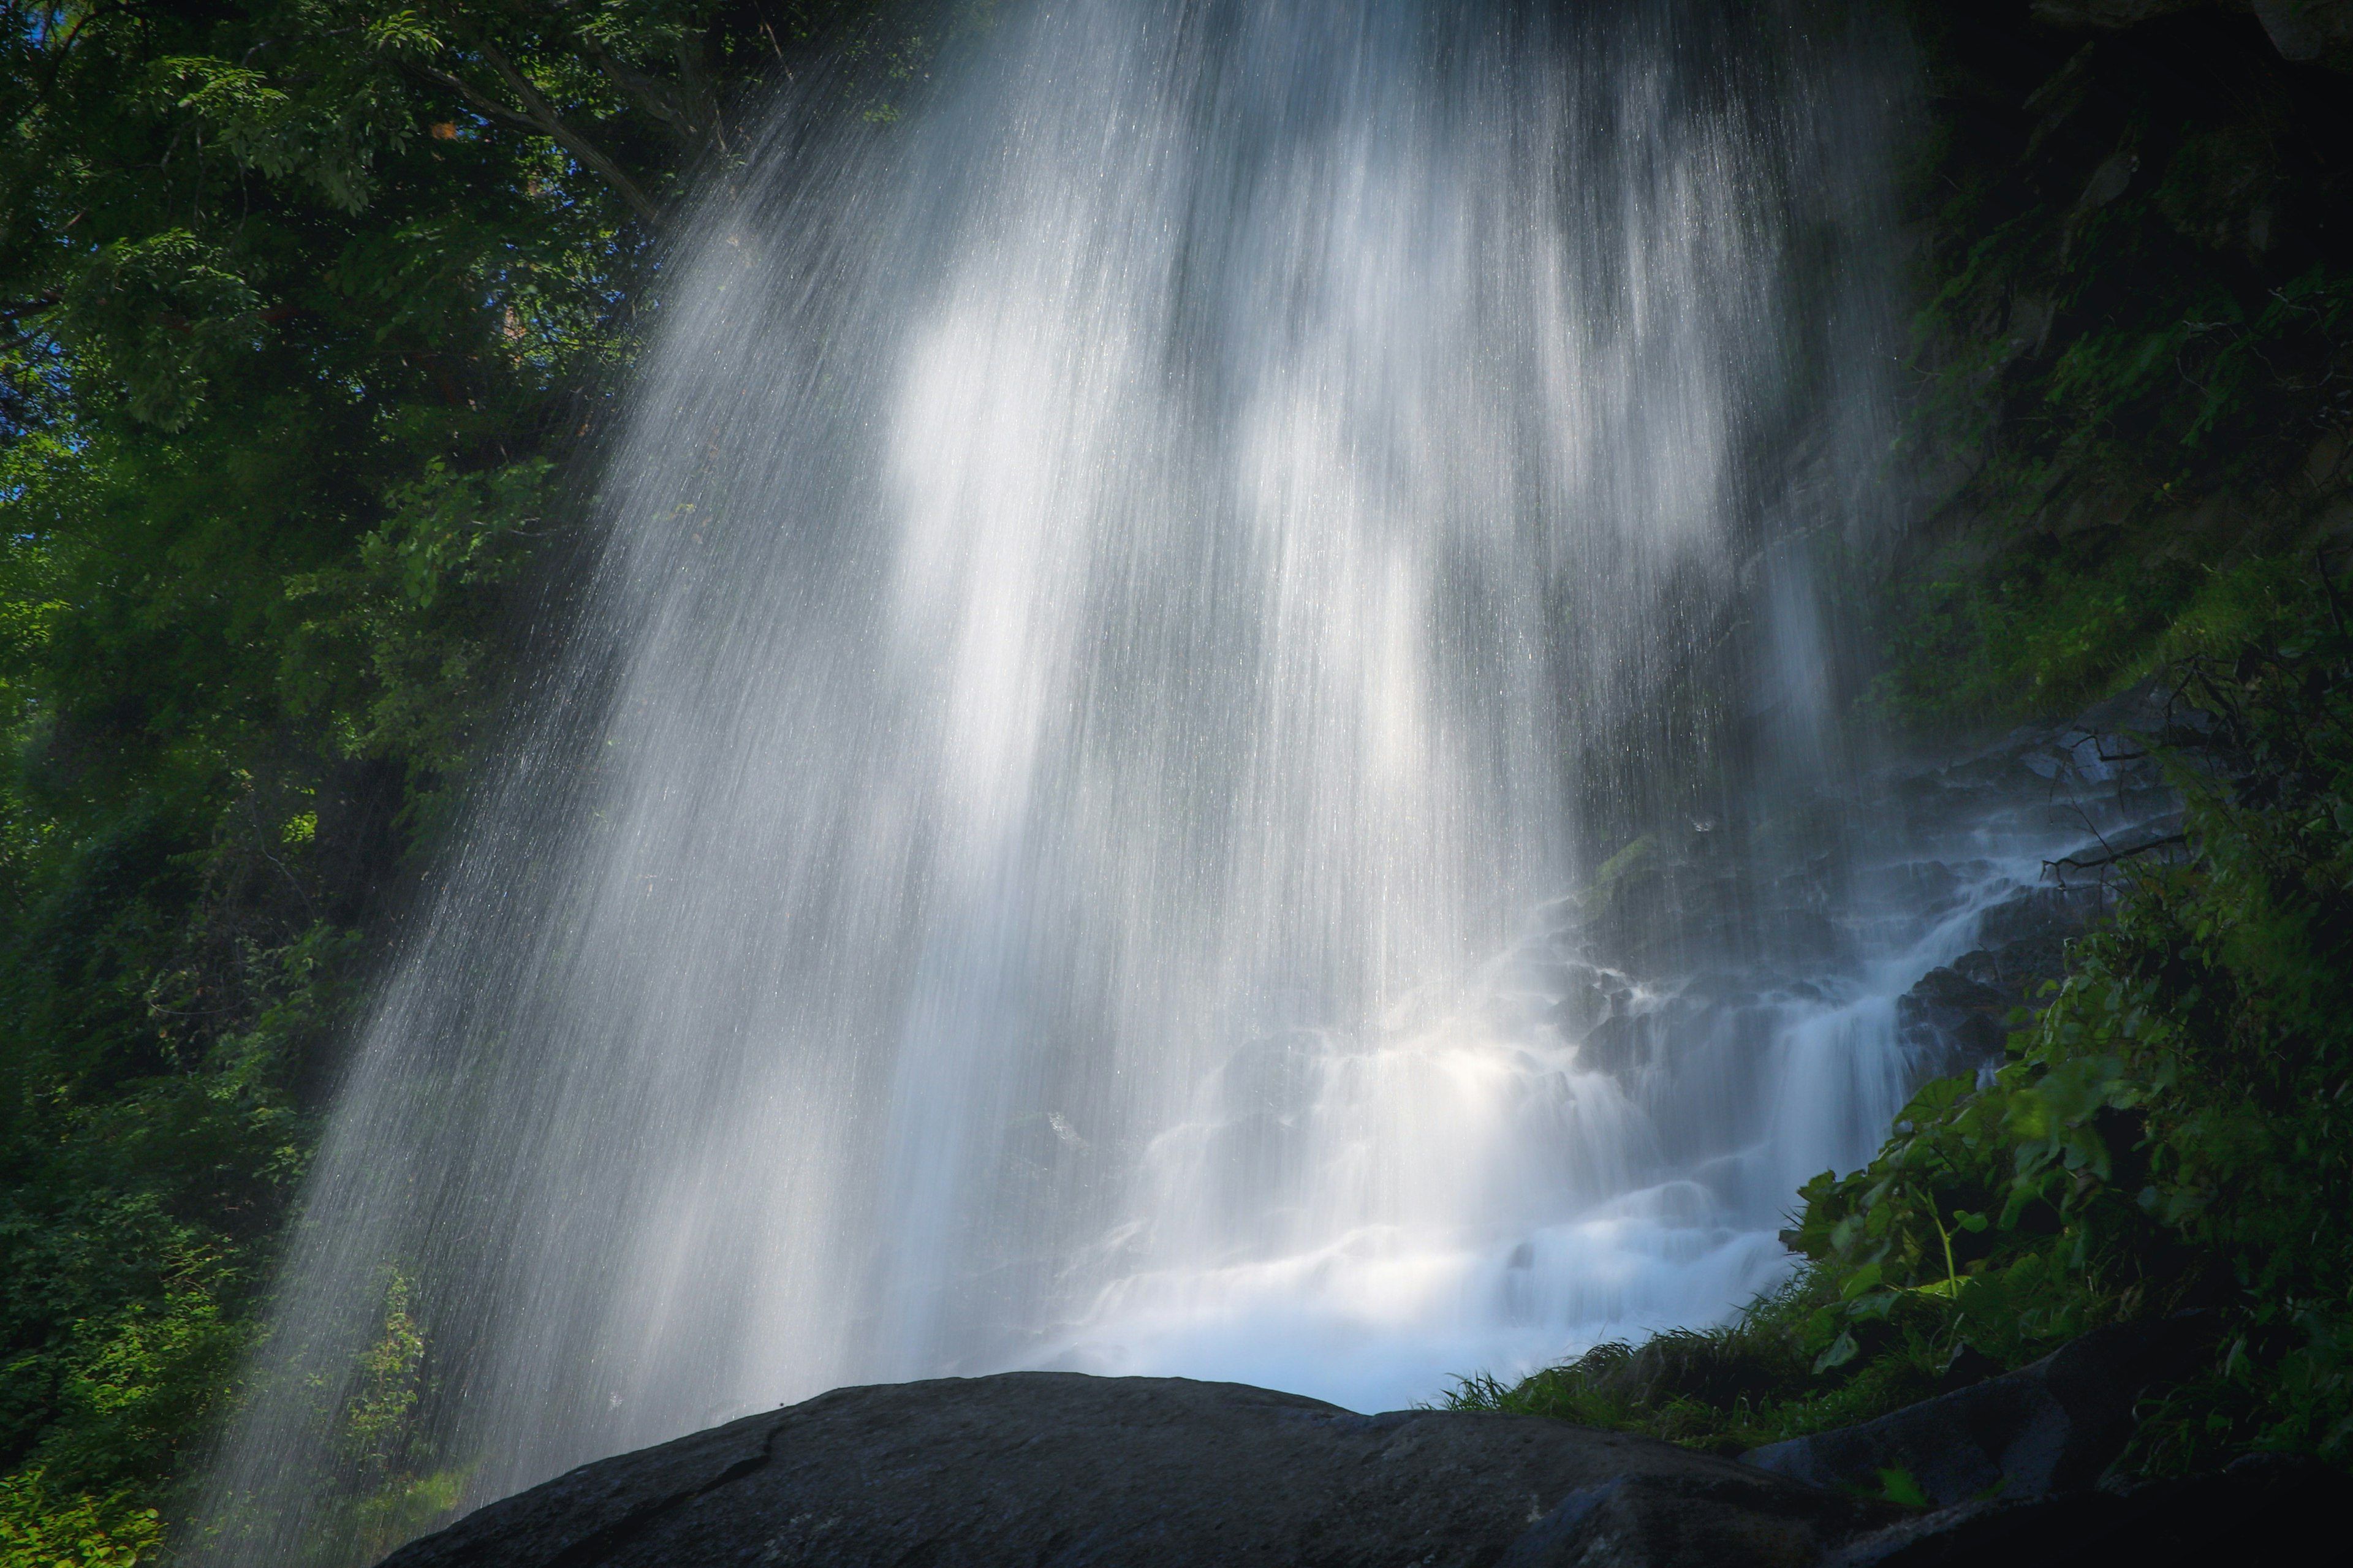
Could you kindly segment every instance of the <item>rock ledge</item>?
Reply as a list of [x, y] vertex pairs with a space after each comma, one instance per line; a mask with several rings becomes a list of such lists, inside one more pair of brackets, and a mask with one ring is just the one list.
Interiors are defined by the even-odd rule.
[[1281, 1565], [1693, 1568], [1799, 1568], [1896, 1517], [1894, 1510], [1662, 1443], [1535, 1418], [1419, 1411], [1361, 1416], [1311, 1399], [1224, 1383], [1026, 1373], [841, 1390], [649, 1449], [594, 1463], [479, 1511], [394, 1553], [383, 1568], [710, 1568], [715, 1564], [811, 1565]]

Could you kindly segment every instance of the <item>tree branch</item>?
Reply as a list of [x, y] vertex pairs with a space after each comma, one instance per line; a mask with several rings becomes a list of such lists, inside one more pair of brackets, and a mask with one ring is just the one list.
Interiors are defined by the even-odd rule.
[[543, 128], [526, 115], [519, 113], [486, 95], [459, 77], [433, 67], [412, 64], [410, 68], [422, 78], [461, 97], [467, 103], [489, 118], [517, 128], [540, 133]]
[[660, 227], [662, 216], [658, 207], [618, 164], [565, 122], [529, 80], [486, 36], [477, 39], [477, 48], [524, 105], [524, 110], [538, 128], [563, 145], [578, 162], [603, 176], [649, 226]]
[[692, 150], [702, 134], [688, 108], [662, 82], [616, 59], [591, 34], [577, 35], [583, 49], [608, 79], [634, 98], [648, 115], [669, 127], [683, 145]]
[[470, 107], [497, 123], [551, 136], [582, 165], [603, 178], [649, 226], [661, 227], [662, 215], [658, 206], [619, 164], [564, 120], [514, 64], [484, 36], [468, 39], [521, 100], [524, 109], [516, 110], [456, 74], [419, 61], [405, 62], [420, 78], [460, 98]]
[[2158, 837], [2101, 856], [2087, 858], [2070, 856], [2044, 862], [2044, 870], [2087, 869], [2112, 865], [2156, 849], [2186, 843], [2186, 834], [2177, 833]]

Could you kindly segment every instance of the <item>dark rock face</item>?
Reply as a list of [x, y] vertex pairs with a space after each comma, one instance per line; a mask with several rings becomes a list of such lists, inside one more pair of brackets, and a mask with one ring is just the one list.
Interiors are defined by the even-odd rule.
[[2176, 1564], [2281, 1563], [2332, 1560], [2340, 1526], [2337, 1503], [2342, 1476], [2313, 1461], [2253, 1455], [2215, 1474], [2149, 1482], [2118, 1491], [2095, 1490], [2031, 1500], [1982, 1500], [1933, 1511], [1858, 1538], [1828, 1558], [1823, 1568], [2036, 1568], [2042, 1564], [2132, 1563], [2140, 1568], [2175, 1568]]
[[[716, 1568], [723, 1564], [955, 1568], [1297, 1564], [1456, 1568], [2041, 1568], [2123, 1560], [2151, 1565], [2293, 1560], [2335, 1524], [2336, 1473], [2306, 1461], [2255, 1456], [2216, 1474], [2111, 1489], [2094, 1485], [2128, 1435], [2133, 1400], [2200, 1352], [2204, 1325], [2179, 1320], [2094, 1332], [2040, 1362], [1862, 1426], [1759, 1449], [1736, 1465], [1648, 1440], [1534, 1418], [1426, 1412], [1360, 1416], [1302, 1397], [1231, 1384], [1040, 1373], [852, 1389], [575, 1470], [400, 1550], [382, 1568]], [[1854, 1497], [1899, 1464], [1942, 1506], [1915, 1515]]]
[[[1925, 975], [1897, 1003], [1897, 1025], [1910, 1061], [1921, 1078], [1947, 1076], [2000, 1064], [2014, 1008], [2038, 1011], [2047, 1001], [2045, 985], [2064, 979], [2067, 943], [2093, 929], [2111, 910], [2119, 867], [2179, 853], [2184, 821], [2180, 802], [2149, 752], [2147, 739], [2158, 739], [2185, 756], [2198, 753], [2209, 721], [2152, 680], [2094, 705], [2063, 725], [2024, 725], [1970, 757], [1905, 780], [1899, 785], [1932, 822], [1940, 805], [1956, 795], [1975, 798], [1982, 814], [2008, 808], [2055, 830], [2091, 834], [2094, 842], [2043, 868], [2046, 885], [2021, 888], [1976, 915], [1975, 949]], [[1915, 867], [1906, 892], [1926, 913], [1939, 913], [1956, 894], [1940, 887], [1937, 872], [1957, 889], [1962, 879], [1948, 867], [1927, 861]]]
[[1590, 1568], [1799, 1568], [1895, 1517], [1893, 1510], [1661, 1443], [1535, 1418], [1425, 1412], [1360, 1416], [1310, 1399], [1234, 1384], [1030, 1373], [844, 1390], [641, 1452], [597, 1462], [481, 1510], [393, 1554], [383, 1568], [711, 1568], [714, 1565], [1586, 1565]]
[[2285, 60], [2342, 62], [2353, 58], [2353, 0], [2033, 0], [2030, 12], [2037, 21], [2063, 28], [2111, 30], [2126, 28], [2161, 17], [2210, 7], [2252, 11]]
[[1897, 1001], [1898, 1027], [1913, 1059], [1930, 1076], [1943, 1076], [2001, 1063], [2012, 1009], [2039, 1007], [2044, 985], [2065, 976], [2065, 942], [2089, 929], [2103, 906], [2103, 889], [2097, 886], [2026, 889], [1982, 914], [1978, 935], [1985, 945], [1926, 975]]
[[2012, 1001], [2004, 992], [1961, 972], [1957, 966], [1933, 970], [1897, 1001], [1898, 1026], [1904, 1041], [1927, 1077], [1943, 1077], [2001, 1060], [2006, 1038], [2005, 1018]]
[[2211, 1332], [2194, 1317], [2097, 1330], [2025, 1368], [1939, 1395], [1868, 1423], [1767, 1446], [1743, 1456], [1744, 1462], [1819, 1486], [1875, 1488], [1884, 1468], [1902, 1468], [1937, 1505], [1953, 1505], [1997, 1493], [2006, 1503], [2092, 1488], [2121, 1452], [2132, 1431], [2134, 1404], [2150, 1384], [2181, 1374]]

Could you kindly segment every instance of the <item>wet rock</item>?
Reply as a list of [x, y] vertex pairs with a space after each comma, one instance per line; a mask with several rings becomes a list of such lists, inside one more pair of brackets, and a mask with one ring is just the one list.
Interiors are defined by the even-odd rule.
[[1609, 1016], [1592, 1028], [1577, 1043], [1577, 1065], [1584, 1070], [1604, 1072], [1623, 1078], [1637, 1074], [1654, 1062], [1662, 1044], [1662, 1015], [1653, 1012]]
[[1934, 969], [1897, 1001], [1897, 1022], [1900, 1037], [1913, 1058], [1930, 1077], [1947, 1076], [2001, 1059], [2007, 1033], [2005, 1019], [2013, 1002], [2006, 993], [1962, 973], [1957, 967]]
[[1883, 895], [1921, 917], [1933, 917], [1957, 907], [1968, 890], [1962, 876], [1943, 861], [1924, 860], [1902, 863], [1885, 875]]
[[1999, 950], [1978, 949], [1961, 956], [1950, 966], [1952, 972], [2009, 1004], [2032, 997], [2040, 981], [2058, 977], [2063, 959], [2063, 948], [2060, 943], [2030, 942], [2006, 944]]
[[1658, 1442], [1535, 1418], [1430, 1412], [1359, 1416], [1311, 1399], [1232, 1384], [1036, 1373], [845, 1390], [638, 1453], [596, 1462], [481, 1510], [393, 1554], [384, 1568], [696, 1568], [711, 1565], [1059, 1564], [1079, 1565], [1507, 1564], [1514, 1568], [1803, 1568], [1858, 1533], [1891, 1523], [1894, 1510]]
[[1823, 1487], [1876, 1488], [1885, 1469], [1903, 1468], [1930, 1500], [1945, 1507], [1995, 1494], [2010, 1501], [2090, 1489], [2122, 1451], [2132, 1432], [2134, 1405], [2147, 1386], [2185, 1374], [2211, 1332], [2200, 1318], [2184, 1317], [2094, 1331], [2020, 1371], [1989, 1378], [1862, 1424], [1760, 1447], [1742, 1456], [1745, 1463]]
[[2036, 1005], [2045, 983], [2063, 979], [2066, 970], [2065, 943], [2091, 930], [2109, 910], [2110, 891], [2105, 886], [2094, 883], [2025, 889], [1980, 916], [1978, 934], [1982, 946], [1956, 961], [1952, 968], [1976, 984], [2000, 993], [2007, 1005]]
[[1546, 1018], [1565, 1039], [1579, 1039], [1597, 1024], [1611, 1016], [1631, 995], [1619, 977], [1581, 967], [1570, 970], [1560, 981], [1560, 997], [1547, 1009]]
[[2175, 689], [2153, 679], [2094, 704], [2064, 722], [2021, 725], [1966, 756], [1946, 759], [1895, 781], [1897, 797], [1933, 822], [1945, 815], [1954, 795], [2040, 803], [2052, 810], [2052, 827], [2098, 826], [2112, 836], [2130, 824], [2162, 815], [2179, 804], [2149, 745], [2169, 748], [2177, 758], [2195, 765], [2214, 731], [2213, 717], [2189, 707]]
[[2046, 984], [2064, 978], [2066, 941], [2088, 929], [2101, 909], [2101, 889], [2086, 887], [2025, 889], [1981, 915], [1978, 933], [1985, 945], [1924, 976], [1897, 1003], [1898, 1033], [1916, 1067], [1933, 1076], [1946, 1076], [2001, 1061], [2013, 1008], [2038, 1005]]
[[1943, 1394], [1971, 1386], [2003, 1373], [2004, 1370], [2000, 1363], [1964, 1340], [1955, 1347], [1939, 1379], [1937, 1393]]
[[1985, 911], [1979, 920], [1977, 937], [1985, 949], [1998, 949], [2019, 943], [2061, 941], [2084, 931], [2099, 908], [2098, 889], [2063, 889], [2052, 887], [2026, 889]]

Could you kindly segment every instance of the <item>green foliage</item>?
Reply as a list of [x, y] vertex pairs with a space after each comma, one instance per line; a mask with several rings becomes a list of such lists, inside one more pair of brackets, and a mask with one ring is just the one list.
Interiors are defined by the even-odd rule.
[[2168, 661], [2236, 645], [2276, 616], [2283, 603], [2309, 589], [2310, 559], [2267, 552], [2218, 566], [2179, 553], [2150, 560], [2095, 545], [2080, 551], [2010, 557], [1999, 575], [1988, 575], [1947, 552], [1895, 595], [1901, 611], [1890, 617], [1883, 640], [1890, 663], [1865, 700], [1878, 719], [1927, 727], [1957, 720], [2004, 720], [2070, 710], [2155, 673]]
[[2015, 1368], [2097, 1325], [2199, 1309], [2216, 1322], [2214, 1361], [2145, 1410], [2130, 1464], [2147, 1473], [2206, 1468], [2250, 1449], [2290, 1450], [2353, 1465], [2353, 639], [2326, 584], [2287, 603], [2240, 644], [2187, 657], [2173, 667], [2184, 707], [2210, 716], [2206, 742], [2166, 758], [2188, 805], [2189, 854], [2134, 866], [2113, 922], [2071, 946], [2067, 977], [2038, 1016], [2017, 1015], [2009, 1061], [1985, 1085], [1959, 1077], [1926, 1085], [1865, 1170], [1813, 1179], [1788, 1241], [1806, 1260], [1793, 1283], [1724, 1329], [1599, 1349], [1510, 1388], [1475, 1378], [1457, 1391], [1457, 1406], [1550, 1414], [1725, 1450], [1866, 1418], [1930, 1393], [1963, 1358]]
[[25, 1568], [126, 1568], [157, 1560], [163, 1549], [164, 1530], [160, 1513], [154, 1507], [141, 1506], [128, 1491], [103, 1497], [87, 1494], [59, 1495], [46, 1485], [42, 1471], [30, 1470], [0, 1477], [0, 1562]]
[[503, 691], [501, 658], [511, 650], [498, 595], [522, 578], [550, 526], [540, 511], [554, 489], [550, 459], [537, 456], [472, 473], [452, 473], [433, 458], [419, 478], [386, 487], [385, 518], [338, 563], [286, 578], [284, 595], [296, 617], [284, 636], [280, 679], [290, 711], [320, 724], [345, 757], [401, 759], [409, 770], [403, 823], [427, 833], [444, 822], [452, 801], [448, 782], [461, 778]]
[[2139, 869], [2114, 926], [2078, 944], [2066, 984], [1988, 1089], [1951, 1081], [1925, 1089], [1873, 1165], [1857, 1176], [1812, 1184], [1797, 1244], [1833, 1278], [1875, 1283], [1863, 1303], [1954, 1279], [1945, 1331], [2012, 1361], [2100, 1321], [2193, 1305], [2215, 1308], [2227, 1321], [2225, 1359], [2149, 1430], [2147, 1463], [2180, 1467], [2258, 1446], [2353, 1458], [2353, 1385], [2338, 1345], [2353, 1319], [2352, 1124], [2344, 1098], [2353, 1054], [2353, 647], [2331, 606], [2225, 658], [2200, 656], [2183, 666], [2184, 694], [2220, 721], [2214, 754], [2176, 762], [2197, 852], [2185, 862]]
[[1904, 454], [1946, 497], [1920, 549], [1887, 585], [1873, 615], [1891, 657], [1872, 700], [1878, 716], [1943, 730], [2063, 712], [2177, 658], [2246, 581], [2303, 574], [2348, 476], [2334, 458], [2353, 418], [2353, 251], [2333, 217], [2353, 187], [2353, 126], [2338, 79], [2282, 61], [2259, 29], [2213, 13], [2169, 19], [2084, 40], [1940, 8], [1916, 8], [1931, 41], [1936, 133], [1914, 180], [1920, 298], [1913, 361], [1918, 388]]
[[399, 1269], [385, 1270], [380, 1336], [361, 1354], [356, 1388], [343, 1412], [339, 1433], [353, 1469], [363, 1479], [363, 1489], [347, 1500], [349, 1515], [342, 1530], [350, 1545], [342, 1556], [370, 1563], [447, 1517], [464, 1495], [465, 1472], [437, 1466], [433, 1453], [417, 1433], [416, 1418], [430, 1382], [426, 1332], [416, 1316], [413, 1284]]
[[360, 1468], [387, 1477], [399, 1469], [409, 1418], [418, 1402], [420, 1375], [427, 1341], [411, 1312], [411, 1286], [406, 1278], [395, 1271], [386, 1279], [382, 1337], [362, 1355], [360, 1388], [352, 1397], [343, 1425], [343, 1436]]
[[1445, 1399], [1447, 1408], [1543, 1415], [1634, 1432], [1728, 1456], [1802, 1431], [1858, 1420], [1916, 1395], [1918, 1380], [1892, 1363], [1874, 1369], [1876, 1375], [1816, 1390], [1810, 1383], [1814, 1356], [1808, 1349], [1807, 1330], [1826, 1306], [1822, 1281], [1802, 1273], [1780, 1289], [1757, 1300], [1729, 1326], [1672, 1331], [1640, 1344], [1609, 1342], [1511, 1386], [1483, 1374], [1462, 1379]]
[[[602, 387], [630, 358], [647, 257], [695, 163], [737, 156], [766, 71], [820, 45], [849, 44], [890, 66], [843, 79], [854, 109], [882, 78], [920, 70], [936, 12], [860, 0], [580, 0], [539, 6], [442, 0], [392, 10], [345, 0], [233, 0], [174, 6], [9, 3], [0, 42], [0, 1556], [11, 1563], [124, 1563], [159, 1552], [180, 1458], [226, 1406], [352, 1003], [421, 847], [442, 827], [513, 679], [528, 612], [549, 598], [575, 519], [562, 479], [577, 442], [603, 420]], [[380, 1493], [352, 1500], [361, 1538], [390, 1541], [454, 1499], [457, 1481], [401, 1445], [411, 1408], [429, 1392], [417, 1309], [394, 1300], [348, 1424]]]

